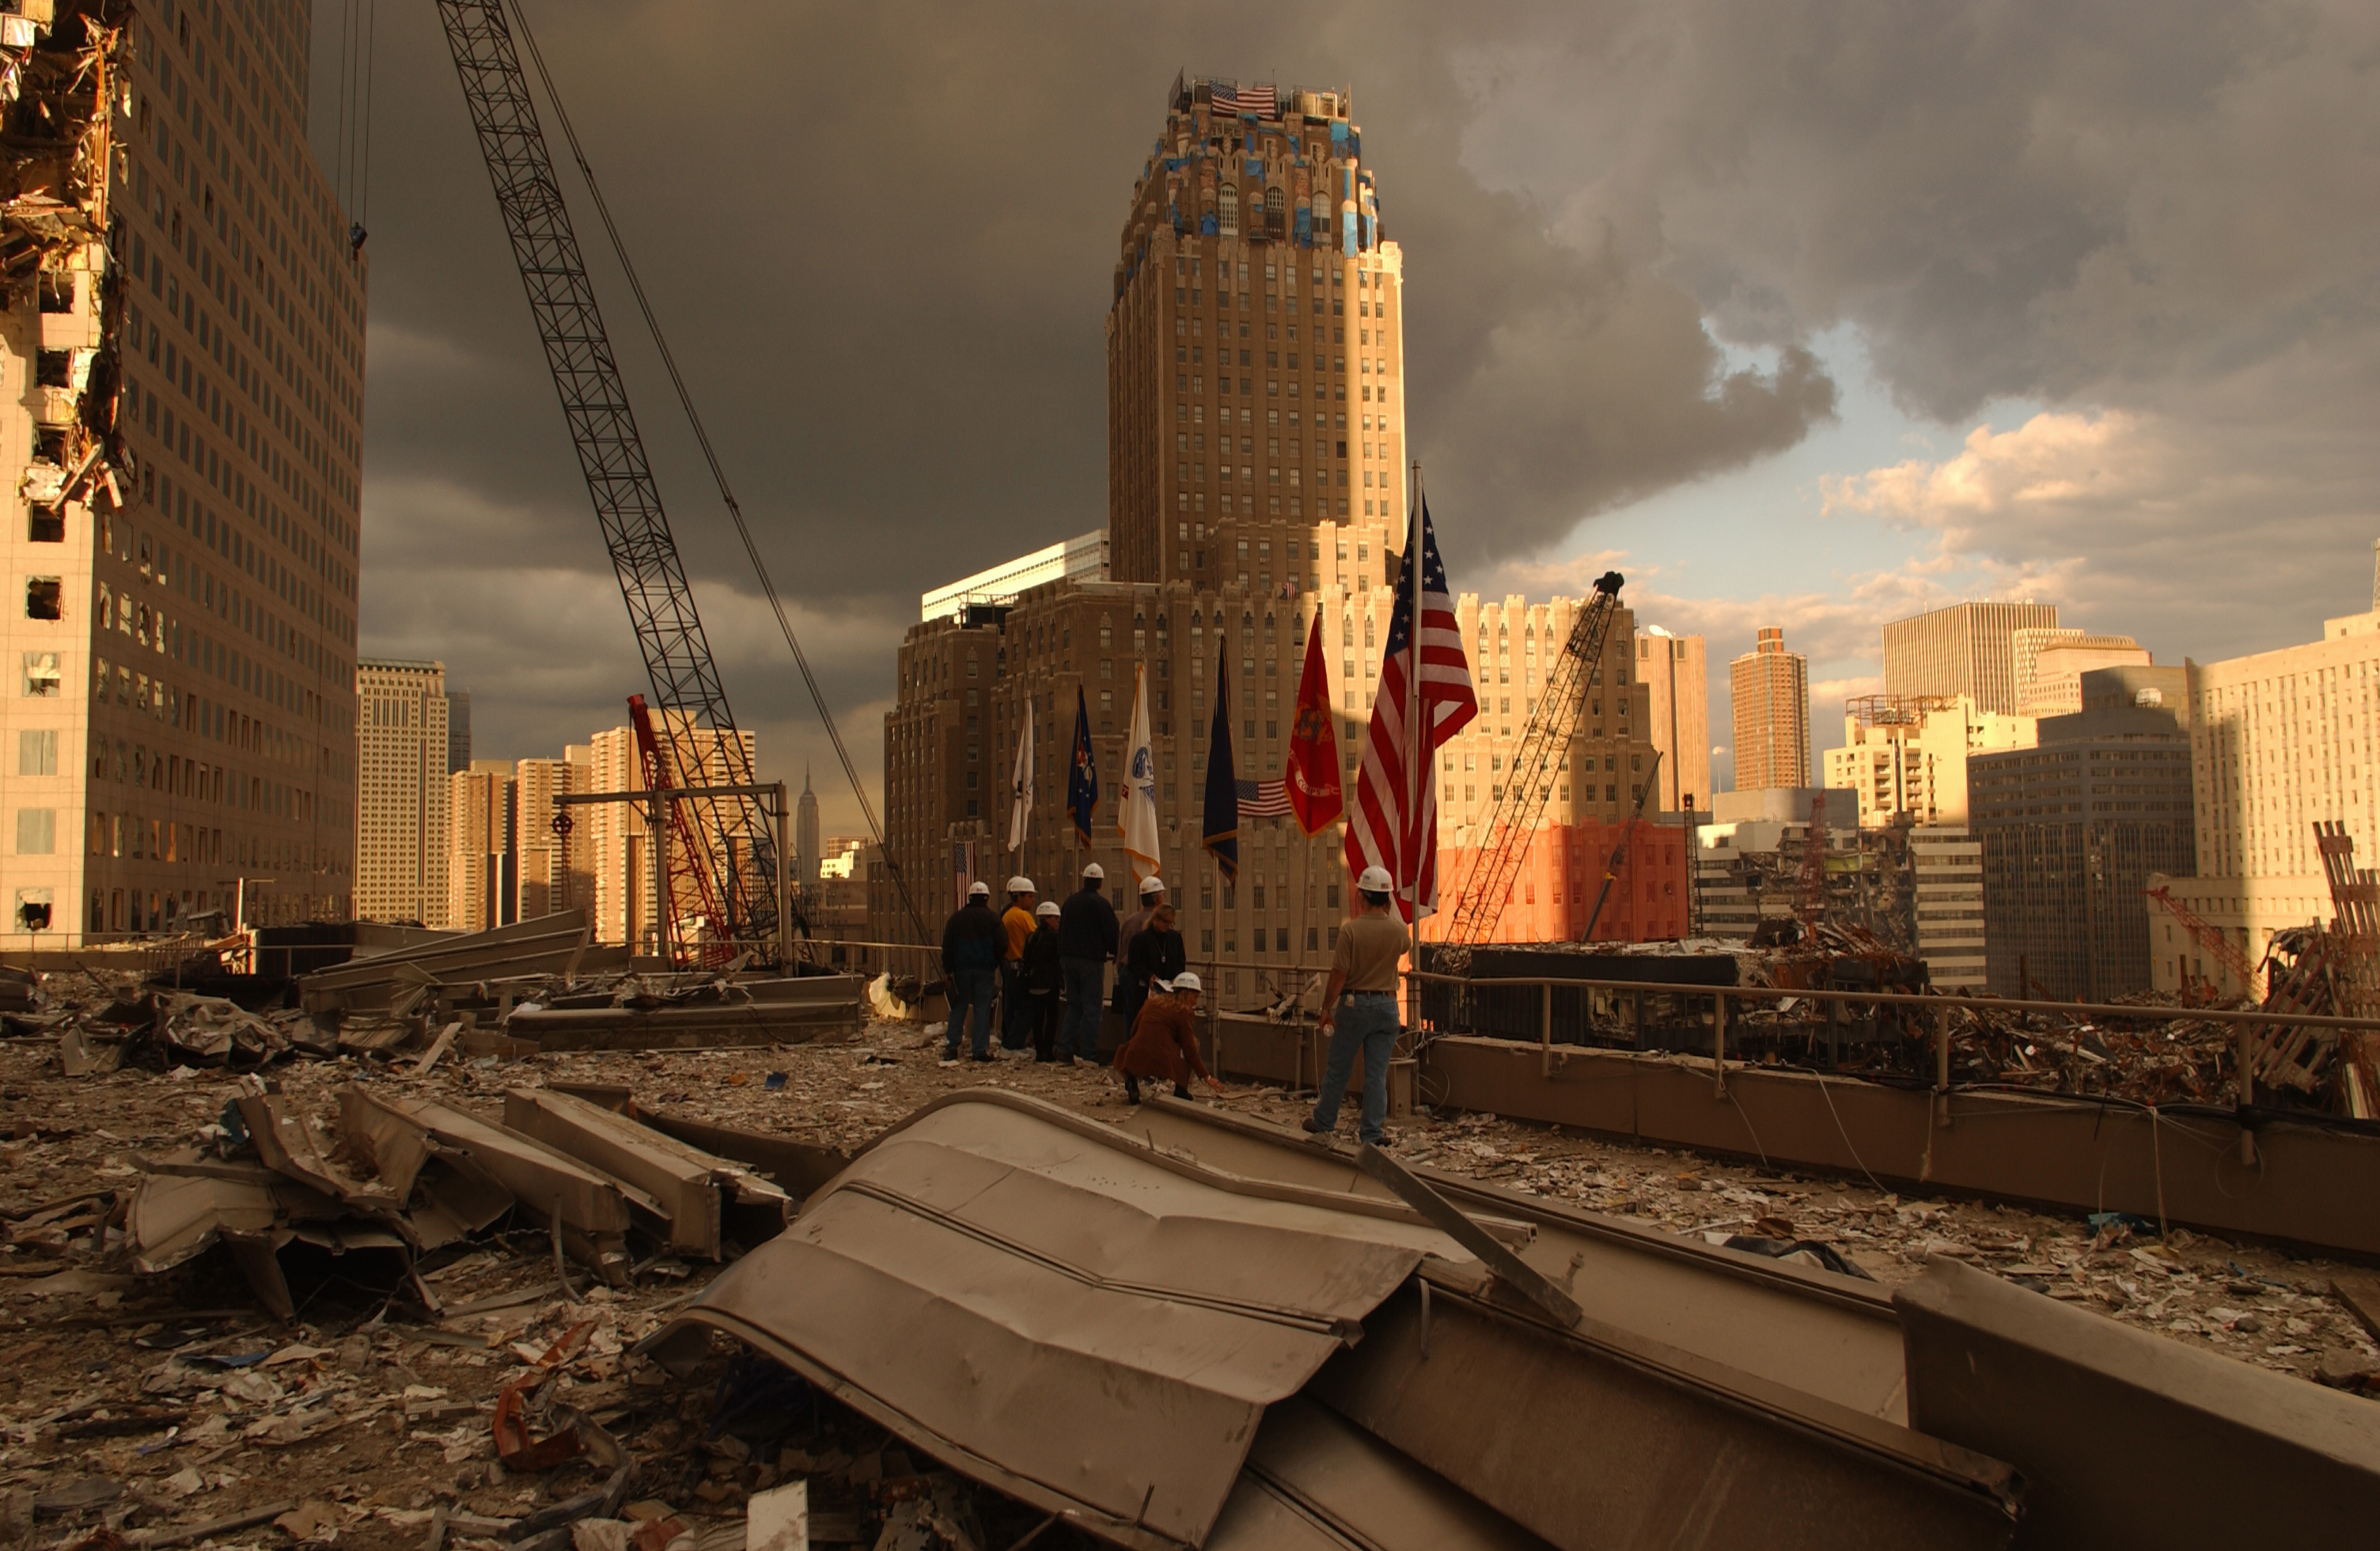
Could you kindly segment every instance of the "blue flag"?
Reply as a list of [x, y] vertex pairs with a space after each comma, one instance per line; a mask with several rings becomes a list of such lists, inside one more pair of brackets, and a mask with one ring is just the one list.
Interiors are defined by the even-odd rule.
[[1078, 686], [1077, 720], [1074, 741], [1067, 801], [1079, 837], [1086, 845], [1091, 842], [1094, 812], [1099, 800], [1099, 787], [1087, 717], [1087, 703], [1083, 690]]
[[1239, 798], [1230, 723], [1230, 697], [1226, 660], [1219, 655], [1216, 705], [1212, 720], [1204, 789], [1203, 844], [1214, 855], [1225, 882], [1236, 882]]

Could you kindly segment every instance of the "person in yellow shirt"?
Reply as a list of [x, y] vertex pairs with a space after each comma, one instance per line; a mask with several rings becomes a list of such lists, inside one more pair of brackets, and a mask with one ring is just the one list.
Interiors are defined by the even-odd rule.
[[1000, 921], [1004, 932], [1000, 967], [1002, 989], [1001, 1043], [1005, 1050], [1022, 1050], [1031, 1043], [1034, 1017], [1021, 975], [1024, 949], [1037, 929], [1035, 912], [1036, 887], [1028, 877], [1014, 876], [1007, 882], [1009, 903]]
[[1396, 996], [1400, 962], [1411, 946], [1411, 937], [1393, 903], [1393, 882], [1385, 868], [1366, 867], [1357, 881], [1355, 915], [1341, 929], [1318, 1024], [1330, 1036], [1326, 1068], [1314, 1112], [1302, 1123], [1307, 1133], [1322, 1136], [1332, 1134], [1358, 1049], [1364, 1060], [1364, 1086], [1358, 1122], [1359, 1139], [1378, 1145], [1384, 1140], [1387, 1106], [1387, 1067], [1401, 1028]]

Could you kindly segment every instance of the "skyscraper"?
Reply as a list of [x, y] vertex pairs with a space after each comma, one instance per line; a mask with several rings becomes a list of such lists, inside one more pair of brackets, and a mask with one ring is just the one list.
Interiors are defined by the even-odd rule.
[[819, 806], [812, 787], [809, 769], [806, 764], [804, 787], [797, 801], [795, 818], [795, 884], [805, 891], [811, 891], [820, 880], [821, 861]]
[[6, 934], [41, 927], [74, 941], [162, 929], [243, 891], [251, 922], [345, 917], [356, 893], [355, 597], [365, 264], [304, 138], [310, 7], [287, 0], [241, 7], [61, 4], [16, 6], [8, 34], [10, 156], [30, 172], [0, 217], [9, 264], [0, 285], [0, 354], [25, 417], [0, 453], [0, 479], [20, 500], [0, 545], [9, 571], [1, 648], [14, 689], [0, 697], [0, 745], [14, 745]]
[[1663, 756], [1658, 782], [1664, 810], [1683, 812], [1686, 798], [1692, 797], [1699, 812], [1710, 812], [1711, 779], [1706, 641], [1702, 636], [1677, 636], [1657, 625], [1639, 627], [1635, 635], [1636, 675], [1649, 691], [1647, 725], [1653, 745]]
[[358, 666], [358, 738], [360, 766], [355, 911], [363, 919], [446, 925], [448, 905], [447, 700], [442, 662], [366, 659]]
[[448, 926], [462, 931], [480, 931], [516, 921], [516, 772], [511, 762], [483, 759], [445, 778], [449, 802]]
[[1900, 698], [1968, 697], [1981, 711], [2016, 715], [2021, 709], [2015, 641], [2019, 630], [2058, 628], [2057, 606], [2026, 602], [1965, 601], [1885, 624], [1883, 635], [1884, 694]]
[[1734, 745], [1734, 791], [1810, 787], [1809, 712], [1806, 659], [1785, 649], [1781, 627], [1762, 627], [1758, 632], [1755, 651], [1734, 658], [1730, 668]]
[[447, 721], [448, 734], [447, 769], [450, 775], [469, 769], [472, 763], [471, 709], [471, 693], [467, 689], [447, 691], [448, 710]]

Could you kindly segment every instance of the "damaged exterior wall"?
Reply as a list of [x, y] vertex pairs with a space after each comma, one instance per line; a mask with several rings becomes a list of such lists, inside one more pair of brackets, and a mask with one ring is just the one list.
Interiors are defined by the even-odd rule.
[[0, 474], [16, 494], [0, 525], [8, 574], [0, 611], [0, 769], [7, 783], [0, 944], [71, 946], [171, 928], [190, 914], [227, 906], [245, 875], [249, 922], [346, 918], [352, 900], [356, 774], [353, 692], [364, 268], [302, 135], [309, 11], [286, 1], [240, 11], [94, 0], [26, 1], [0, 21]]

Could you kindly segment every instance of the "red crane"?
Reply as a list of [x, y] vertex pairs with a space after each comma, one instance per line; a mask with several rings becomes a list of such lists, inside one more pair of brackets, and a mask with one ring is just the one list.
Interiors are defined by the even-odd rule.
[[2253, 996], [2256, 969], [2222, 930], [2193, 913], [2174, 897], [2168, 887], [2161, 885], [2145, 890], [2147, 897], [2157, 902], [2167, 910], [2196, 943], [2233, 975], [2242, 992]]
[[[657, 799], [667, 818], [666, 893], [656, 901], [657, 921], [667, 927], [666, 939], [677, 939], [675, 913], [682, 901], [699, 903], [704, 920], [715, 939], [728, 938], [728, 918], [722, 910], [716, 877], [700, 852], [700, 834], [689, 813], [688, 802]], [[627, 702], [647, 790], [659, 794], [674, 789], [673, 762], [654, 729], [649, 707], [641, 695], [631, 695]], [[735, 951], [727, 940], [714, 940], [698, 950], [701, 963], [725, 963]], [[700, 771], [701, 750], [688, 748], [676, 751], [688, 770]], [[673, 745], [693, 733], [691, 726], [672, 731]], [[657, 833], [651, 843], [665, 843]]]

